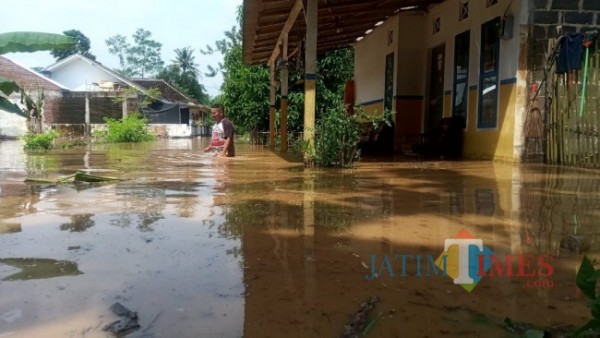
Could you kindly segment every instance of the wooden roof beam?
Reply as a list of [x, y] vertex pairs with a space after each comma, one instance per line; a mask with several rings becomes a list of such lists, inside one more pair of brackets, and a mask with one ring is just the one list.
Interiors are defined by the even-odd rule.
[[289, 32], [293, 27], [299, 14], [303, 8], [303, 0], [296, 0], [291, 10], [287, 20], [278, 38], [271, 55], [269, 59], [269, 64], [273, 63], [275, 59], [276, 59], [280, 52], [280, 45], [282, 45], [284, 38]]

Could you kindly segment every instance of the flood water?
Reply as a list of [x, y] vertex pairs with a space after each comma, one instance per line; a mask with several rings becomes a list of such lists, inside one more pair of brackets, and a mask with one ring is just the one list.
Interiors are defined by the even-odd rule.
[[[131, 145], [97, 145], [42, 154], [25, 154], [19, 141], [0, 141], [0, 337], [112, 337], [101, 329], [120, 318], [109, 309], [116, 301], [138, 314], [140, 328], [128, 337], [340, 337], [362, 304], [374, 295], [379, 299], [368, 318], [378, 318], [368, 333], [374, 337], [517, 337], [504, 323], [506, 317], [514, 322], [560, 334], [585, 324], [591, 317], [584, 295], [578, 289], [574, 280], [583, 255], [598, 258], [600, 251], [597, 228], [600, 217], [600, 176], [594, 172], [536, 165], [519, 166], [488, 162], [364, 161], [352, 170], [304, 170], [300, 163], [287, 161], [265, 148], [239, 144], [236, 159], [216, 159], [202, 153], [206, 139], [183, 139]], [[499, 260], [470, 290], [453, 282], [462, 265], [449, 259], [445, 275], [433, 265], [455, 238], [479, 239]], [[93, 174], [121, 178], [121, 182], [104, 184], [24, 184], [26, 178], [54, 179], [83, 170]], [[459, 252], [455, 245], [447, 253], [456, 257]]]

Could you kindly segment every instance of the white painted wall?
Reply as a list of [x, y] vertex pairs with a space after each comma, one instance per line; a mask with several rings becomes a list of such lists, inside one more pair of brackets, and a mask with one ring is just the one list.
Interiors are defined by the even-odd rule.
[[[500, 41], [500, 57], [499, 80], [515, 78], [518, 68], [519, 34], [519, 21], [523, 20], [521, 0], [499, 0], [497, 4], [489, 8], [485, 8], [485, 0], [469, 0], [469, 18], [459, 21], [460, 0], [448, 0], [441, 4], [432, 6], [427, 14], [420, 14], [412, 12], [402, 12], [391, 18], [355, 44], [355, 77], [358, 102], [366, 102], [383, 98], [385, 55], [396, 50], [397, 58], [395, 64], [397, 70], [396, 95], [426, 95], [428, 67], [428, 50], [445, 43], [445, 90], [453, 90], [454, 38], [458, 34], [470, 29], [470, 48], [469, 85], [479, 85], [480, 41], [482, 24], [506, 13], [514, 16], [513, 39]], [[441, 20], [441, 31], [433, 35], [433, 22], [438, 16]], [[394, 44], [387, 46], [387, 31], [394, 29]]]
[[14, 113], [7, 112], [0, 109], [0, 138], [17, 138], [26, 134], [27, 132], [27, 119]]
[[[453, 85], [454, 41], [456, 35], [466, 31], [470, 30], [469, 86], [479, 84], [479, 73], [481, 42], [481, 25], [505, 13], [515, 16], [513, 28], [513, 39], [500, 41], [500, 55], [499, 76], [500, 80], [515, 78], [518, 67], [518, 53], [519, 49], [518, 26], [520, 15], [521, 0], [498, 0], [497, 4], [486, 9], [485, 0], [469, 0], [469, 18], [459, 21], [460, 0], [450, 0], [441, 4], [431, 7], [429, 13], [424, 17], [425, 23], [425, 31], [424, 40], [426, 49], [430, 49], [445, 43], [445, 90], [451, 90]], [[433, 22], [438, 16], [441, 20], [441, 31], [433, 35]]]
[[92, 83], [111, 82], [120, 82], [117, 78], [109, 74], [92, 64], [80, 59], [76, 59], [64, 65], [57, 69], [53, 70], [51, 77], [54, 81], [58, 82], [70, 89], [74, 91], [85, 91], [87, 85], [91, 85]]
[[[378, 27], [374, 27], [373, 31], [367, 35], [362, 40], [355, 44], [355, 79], [356, 97], [357, 103], [361, 103], [384, 99], [384, 79], [386, 55], [393, 52], [397, 55], [398, 37], [398, 18], [396, 15]], [[388, 45], [388, 35], [391, 30], [392, 42]], [[397, 67], [397, 61], [394, 66]]]

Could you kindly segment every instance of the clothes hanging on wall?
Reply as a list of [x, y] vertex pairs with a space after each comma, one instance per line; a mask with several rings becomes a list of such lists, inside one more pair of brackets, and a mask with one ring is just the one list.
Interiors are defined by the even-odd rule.
[[562, 74], [572, 70], [577, 70], [581, 69], [583, 48], [584, 33], [570, 33], [561, 38], [559, 42], [559, 52], [556, 64], [556, 74]]

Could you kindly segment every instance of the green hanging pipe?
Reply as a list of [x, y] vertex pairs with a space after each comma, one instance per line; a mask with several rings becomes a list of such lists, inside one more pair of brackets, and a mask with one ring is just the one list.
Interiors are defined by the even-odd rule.
[[584, 74], [582, 91], [580, 103], [579, 114], [579, 118], [583, 117], [583, 112], [586, 94], [587, 82], [588, 72], [589, 52], [589, 47], [586, 46], [584, 69]]
[[588, 72], [589, 58], [589, 50], [591, 46], [596, 40], [598, 36], [598, 31], [589, 31], [585, 33], [583, 44], [586, 50], [585, 54], [584, 73], [584, 77], [583, 81], [579, 112], [579, 118], [583, 117], [583, 111], [585, 102], [587, 85]]

